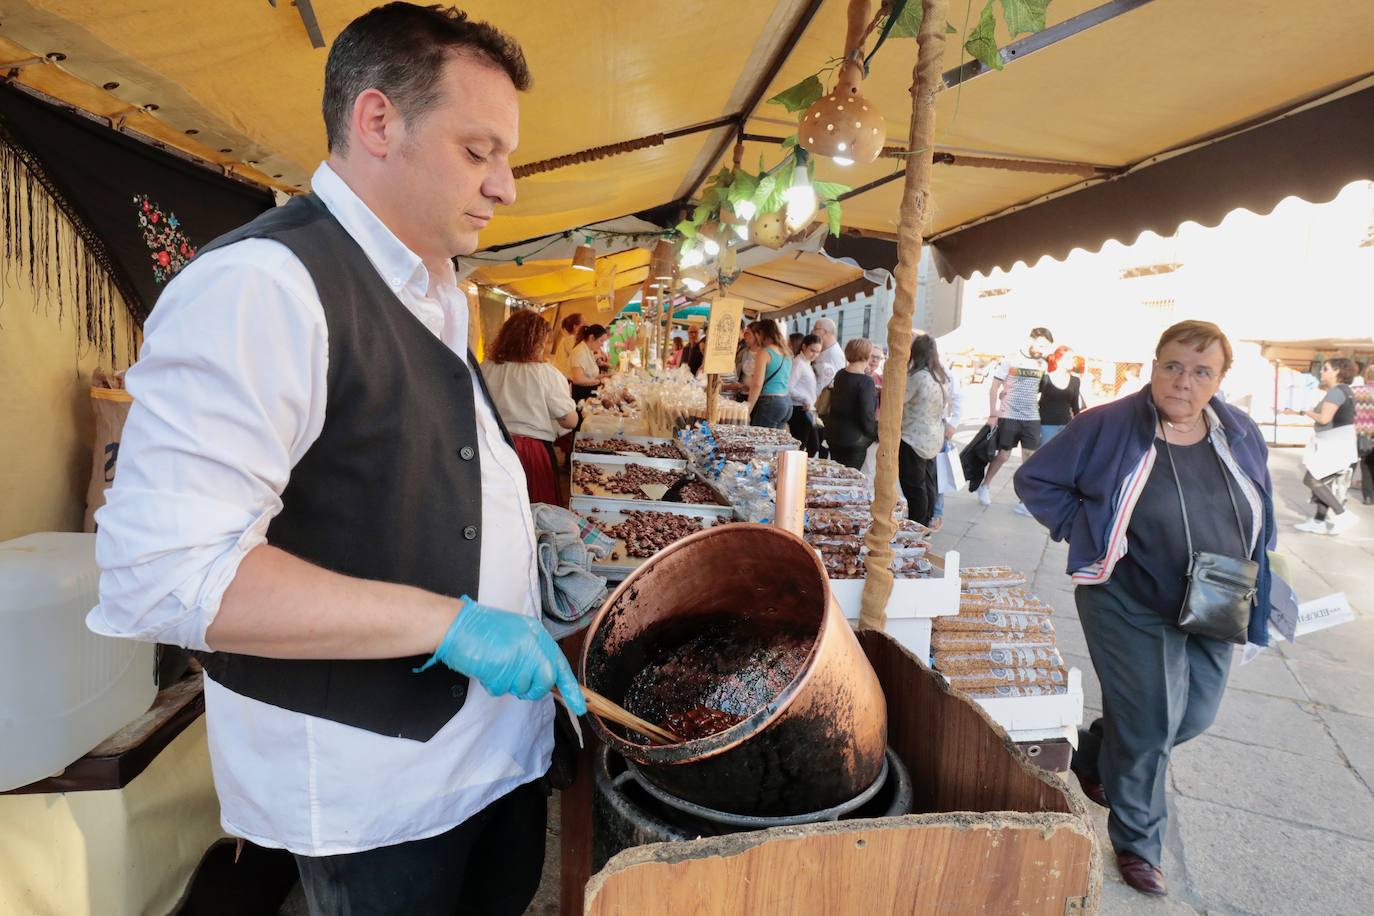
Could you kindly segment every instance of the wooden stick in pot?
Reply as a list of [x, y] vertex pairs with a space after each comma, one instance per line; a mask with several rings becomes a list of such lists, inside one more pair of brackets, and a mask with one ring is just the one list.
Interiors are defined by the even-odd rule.
[[671, 732], [661, 727], [636, 716], [615, 703], [586, 686], [581, 684], [581, 689], [589, 711], [605, 719], [645, 735], [657, 743], [668, 744], [681, 744], [683, 740]]

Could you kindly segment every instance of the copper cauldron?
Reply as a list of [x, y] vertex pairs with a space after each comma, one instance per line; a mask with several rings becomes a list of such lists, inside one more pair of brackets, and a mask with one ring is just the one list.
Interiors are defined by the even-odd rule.
[[593, 620], [583, 649], [582, 670], [586, 685], [621, 704], [631, 679], [661, 651], [679, 645], [712, 621], [756, 615], [815, 634], [808, 656], [797, 674], [770, 703], [742, 721], [718, 733], [672, 745], [649, 745], [639, 736], [591, 716], [594, 729], [611, 748], [640, 765], [643, 775], [663, 790], [697, 804], [734, 813], [765, 816], [797, 815], [844, 803], [872, 785], [880, 777], [886, 742], [886, 705], [877, 677], [830, 593], [828, 579], [816, 553], [803, 540], [781, 529], [753, 524], [732, 524], [695, 533], [655, 555], [621, 584]]

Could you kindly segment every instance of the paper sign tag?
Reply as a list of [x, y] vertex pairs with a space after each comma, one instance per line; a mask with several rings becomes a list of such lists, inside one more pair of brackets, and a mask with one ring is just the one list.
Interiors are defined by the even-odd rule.
[[1353, 620], [1355, 615], [1344, 593], [1338, 593], [1325, 597], [1305, 602], [1300, 605], [1295, 635], [1300, 636], [1326, 629]]
[[729, 374], [735, 372], [735, 357], [744, 305], [743, 299], [719, 298], [711, 301], [703, 369], [704, 374]]

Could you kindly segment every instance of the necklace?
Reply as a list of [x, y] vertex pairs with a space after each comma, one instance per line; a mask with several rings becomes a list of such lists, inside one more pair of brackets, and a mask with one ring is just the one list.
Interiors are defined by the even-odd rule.
[[1186, 427], [1167, 420], [1164, 423], [1170, 428], [1177, 432], [1187, 434], [1191, 433], [1197, 429], [1203, 417], [1199, 416], [1191, 425]]

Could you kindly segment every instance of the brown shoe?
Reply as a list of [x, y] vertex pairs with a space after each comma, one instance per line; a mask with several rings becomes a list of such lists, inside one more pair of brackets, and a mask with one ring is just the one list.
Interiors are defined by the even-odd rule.
[[1081, 789], [1086, 797], [1090, 800], [1103, 807], [1110, 807], [1103, 785], [1076, 772]]
[[1160, 896], [1167, 895], [1168, 889], [1162, 870], [1152, 865], [1140, 857], [1129, 853], [1117, 853], [1117, 863], [1119, 872], [1124, 882], [1137, 891], [1147, 895]]

